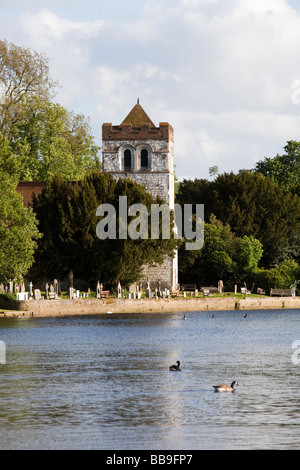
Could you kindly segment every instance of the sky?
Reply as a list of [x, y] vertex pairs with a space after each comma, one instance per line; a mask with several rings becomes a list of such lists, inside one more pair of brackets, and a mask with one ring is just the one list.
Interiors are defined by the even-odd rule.
[[49, 60], [50, 77], [60, 83], [54, 100], [75, 113], [82, 113], [89, 119], [96, 144], [101, 146], [101, 129], [103, 123], [120, 124], [139, 99], [141, 105], [154, 123], [168, 122], [174, 127], [176, 175], [178, 179], [210, 178], [209, 168], [216, 165], [220, 173], [253, 168], [259, 160], [285, 153], [283, 148], [289, 140], [300, 140], [300, 0], [50, 0], [0, 0], [0, 38], [45, 55]]

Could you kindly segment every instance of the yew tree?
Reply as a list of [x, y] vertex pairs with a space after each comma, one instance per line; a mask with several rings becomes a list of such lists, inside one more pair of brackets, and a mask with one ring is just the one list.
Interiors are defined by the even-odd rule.
[[[158, 198], [154, 198], [141, 186], [130, 179], [120, 179], [117, 183], [110, 174], [99, 171], [95, 171], [85, 176], [80, 182], [65, 182], [61, 176], [56, 176], [47, 181], [46, 187], [41, 194], [34, 199], [33, 207], [39, 221], [39, 229], [43, 233], [43, 237], [39, 242], [35, 263], [31, 271], [31, 276], [40, 276], [45, 275], [62, 279], [66, 277], [70, 271], [74, 272], [74, 277], [88, 281], [94, 286], [96, 281], [100, 280], [104, 285], [114, 286], [119, 280], [124, 287], [140, 279], [143, 265], [148, 264], [159, 264], [163, 262], [165, 256], [174, 256], [174, 252], [180, 241], [173, 238], [173, 212], [170, 218], [170, 239], [151, 239], [149, 226], [149, 237], [133, 239], [129, 236], [123, 239], [119, 235], [119, 196], [127, 196], [128, 207], [136, 203], [144, 204], [150, 214], [151, 204], [160, 204], [164, 202]], [[97, 225], [101, 219], [97, 214], [97, 208], [102, 204], [108, 204], [115, 209], [116, 219], [116, 237], [98, 238], [96, 231]], [[128, 221], [128, 227], [134, 217], [129, 216]]]

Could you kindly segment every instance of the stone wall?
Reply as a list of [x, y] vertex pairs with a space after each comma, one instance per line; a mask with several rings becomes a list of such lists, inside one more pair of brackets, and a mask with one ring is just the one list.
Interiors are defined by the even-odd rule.
[[148, 313], [171, 312], [205, 311], [248, 310], [281, 309], [284, 315], [284, 309], [300, 309], [300, 297], [254, 298], [238, 299], [234, 297], [229, 297], [225, 298], [208, 298], [186, 299], [137, 299], [133, 300], [127, 299], [90, 300], [88, 299], [66, 300], [45, 300], [37, 301], [33, 300], [13, 302], [14, 303], [0, 301], [0, 309], [15, 309], [15, 311], [1, 313], [0, 316], [12, 316], [16, 315], [33, 316], [50, 316], [79, 315], [117, 313]]
[[169, 206], [172, 210], [174, 207], [174, 198], [172, 198], [172, 180], [171, 175], [167, 172], [157, 173], [153, 174], [152, 172], [143, 171], [126, 173], [128, 172], [114, 171], [116, 172], [111, 172], [112, 176], [116, 179], [128, 177], [137, 183], [145, 187], [147, 191], [151, 193], [154, 197], [159, 196], [164, 198], [169, 204]]

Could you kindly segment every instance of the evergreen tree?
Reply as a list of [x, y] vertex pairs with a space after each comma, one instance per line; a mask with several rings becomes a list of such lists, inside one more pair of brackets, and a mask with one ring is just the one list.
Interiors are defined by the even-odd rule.
[[263, 262], [266, 268], [279, 263], [288, 257], [298, 260], [300, 255], [300, 197], [280, 187], [270, 179], [259, 174], [244, 171], [238, 174], [228, 173], [220, 175], [213, 181], [209, 182], [205, 180], [183, 181], [180, 186], [176, 199], [181, 204], [187, 203], [204, 204], [205, 220], [209, 221], [212, 214], [225, 224], [229, 224], [232, 231], [239, 237], [252, 236], [260, 241], [263, 246]]
[[[163, 203], [159, 198], [155, 199], [141, 186], [129, 179], [121, 179], [116, 182], [110, 174], [98, 171], [87, 175], [78, 183], [65, 182], [61, 177], [55, 177], [48, 181], [45, 190], [39, 196], [34, 199], [33, 206], [40, 224], [40, 229], [44, 234], [40, 242], [32, 275], [41, 276], [42, 274], [63, 279], [71, 269], [76, 277], [94, 283], [98, 280], [107, 285], [115, 285], [119, 280], [123, 286], [127, 286], [136, 281], [140, 278], [143, 264], [161, 263], [166, 255], [174, 256], [174, 250], [178, 245], [178, 241], [173, 238], [167, 239], [133, 239], [129, 237], [120, 240], [119, 233], [119, 196], [127, 196], [128, 207], [136, 203], [140, 203], [147, 207], [149, 214], [151, 209], [151, 204]], [[99, 239], [96, 234], [96, 229], [100, 219], [96, 214], [97, 209], [100, 204], [110, 204], [115, 209], [116, 217], [116, 238]], [[171, 216], [170, 227], [170, 232], [172, 235], [173, 218]], [[132, 218], [128, 217], [128, 228]]]

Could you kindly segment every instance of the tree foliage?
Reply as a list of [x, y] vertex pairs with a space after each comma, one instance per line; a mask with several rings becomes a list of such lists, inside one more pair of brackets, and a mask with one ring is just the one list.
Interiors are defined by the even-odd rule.
[[81, 114], [76, 114], [67, 110], [59, 104], [55, 104], [51, 100], [54, 96], [54, 91], [56, 84], [49, 76], [48, 60], [44, 55], [14, 45], [5, 41], [0, 41], [0, 140], [5, 139], [11, 151], [11, 161], [15, 160], [13, 169], [8, 167], [7, 171], [11, 174], [17, 175], [20, 181], [45, 180], [55, 174], [61, 174], [66, 180], [80, 180], [86, 171], [92, 171], [102, 167], [98, 156], [99, 148], [95, 145], [88, 120]]
[[251, 236], [237, 237], [231, 230], [229, 225], [217, 220], [215, 216], [211, 216], [209, 223], [206, 222], [204, 228], [204, 244], [202, 249], [193, 252], [185, 251], [183, 245], [179, 251], [180, 273], [180, 283], [195, 283], [200, 287], [212, 285], [217, 285], [218, 281], [222, 279], [224, 283], [231, 283], [244, 282], [249, 275], [257, 271], [259, 262], [262, 255], [262, 245], [258, 240]]
[[[38, 218], [43, 237], [40, 241], [36, 257], [36, 262], [31, 272], [32, 275], [40, 276], [44, 273], [52, 277], [63, 279], [69, 271], [73, 271], [75, 277], [94, 283], [98, 280], [107, 285], [112, 285], [119, 281], [126, 287], [140, 278], [143, 264], [161, 263], [166, 255], [174, 256], [174, 249], [178, 246], [178, 241], [172, 238], [168, 240], [160, 239], [156, 240], [146, 239], [120, 239], [117, 231], [115, 239], [107, 238], [101, 241], [96, 234], [96, 228], [99, 221], [96, 211], [98, 206], [105, 203], [111, 204], [116, 210], [116, 226], [119, 227], [119, 196], [126, 195], [128, 199], [128, 207], [136, 203], [143, 203], [150, 210], [151, 204], [162, 203], [160, 199], [155, 199], [141, 186], [129, 179], [121, 179], [116, 182], [110, 174], [97, 171], [87, 175], [78, 183], [64, 181], [60, 175], [49, 179], [43, 193], [34, 199], [33, 206]], [[170, 225], [172, 230], [173, 221], [171, 217]], [[132, 220], [129, 216], [128, 224]]]
[[38, 96], [43, 99], [48, 100], [53, 96], [53, 91], [56, 84], [49, 76], [48, 59], [42, 54], [15, 45], [4, 40], [0, 40], [0, 130], [6, 137], [10, 137], [12, 127], [22, 119], [22, 109], [23, 105], [26, 101], [34, 96]]
[[291, 260], [286, 260], [278, 266], [272, 268], [268, 270], [264, 269], [259, 269], [255, 274], [253, 279], [257, 287], [259, 287], [265, 290], [268, 295], [271, 288], [278, 288], [287, 289], [292, 287], [299, 288], [300, 278], [300, 267], [295, 261]]
[[269, 178], [257, 173], [244, 171], [238, 174], [227, 173], [220, 175], [213, 181], [195, 179], [194, 181], [186, 180], [181, 183], [177, 196], [177, 202], [182, 203], [204, 204], [205, 220], [208, 221], [213, 213], [223, 224], [228, 224], [235, 235], [239, 237], [251, 236], [259, 240], [263, 247], [263, 256], [262, 261], [267, 268], [280, 263], [287, 258], [299, 260], [300, 252], [300, 197], [280, 187]]
[[57, 174], [68, 180], [78, 180], [82, 178], [86, 171], [92, 171], [101, 167], [98, 155], [98, 148], [94, 143], [88, 120], [81, 114], [75, 114], [68, 111], [60, 105], [45, 101], [35, 97], [23, 105], [22, 120], [16, 124], [12, 130], [13, 137], [10, 144], [13, 154], [17, 155], [20, 167], [19, 180], [31, 181], [32, 180], [43, 181]]
[[277, 154], [275, 158], [265, 158], [256, 164], [254, 171], [268, 177], [285, 189], [288, 190], [299, 192], [300, 170], [300, 142], [291, 140], [287, 142], [287, 144], [284, 148], [285, 153], [282, 155]]
[[0, 207], [0, 276], [6, 283], [9, 279], [21, 281], [26, 274], [33, 263], [34, 259], [34, 253], [37, 245], [37, 241], [40, 236], [37, 227], [37, 221], [31, 208], [23, 207], [22, 197], [16, 191], [17, 182], [5, 172], [0, 172], [0, 198], [1, 202]]

